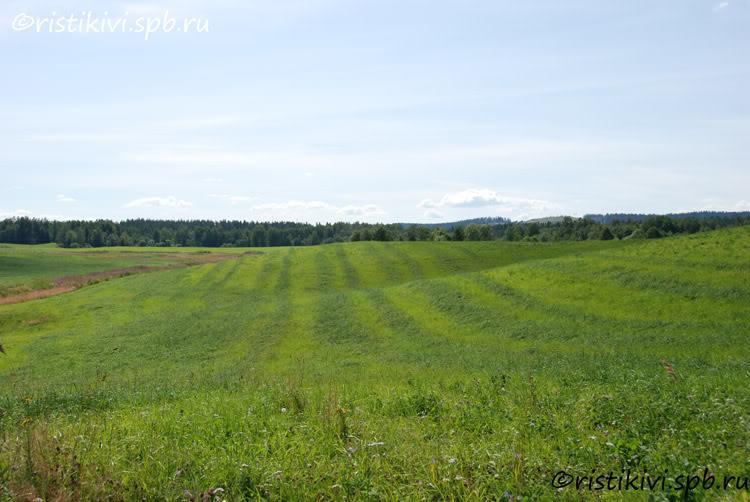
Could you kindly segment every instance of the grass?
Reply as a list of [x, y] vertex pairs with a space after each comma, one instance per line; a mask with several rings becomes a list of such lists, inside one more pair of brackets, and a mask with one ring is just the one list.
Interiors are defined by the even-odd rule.
[[[177, 252], [156, 248], [141, 248], [135, 251], [127, 248], [87, 249], [83, 250], [59, 249], [48, 245], [31, 246], [6, 245], [0, 249], [0, 304], [15, 303], [62, 293], [101, 281], [136, 273], [148, 272], [162, 269], [198, 265], [237, 257], [242, 251], [232, 249], [231, 253], [224, 249], [208, 251], [195, 248], [182, 248]], [[259, 253], [245, 250], [245, 253]]]
[[[651, 241], [536, 243], [365, 242], [304, 248], [269, 248], [261, 255], [240, 255], [229, 260], [120, 278], [49, 298], [0, 307], [0, 414], [0, 499], [75, 500], [623, 500], [747, 500], [747, 490], [659, 490], [630, 492], [551, 487], [553, 475], [562, 470], [581, 477], [629, 469], [664, 474], [675, 487], [678, 475], [701, 475], [705, 467], [718, 476], [750, 477], [750, 344], [750, 228], [738, 228]], [[152, 266], [156, 249], [116, 249], [102, 253], [13, 246], [0, 249], [1, 284], [18, 284], [121, 267], [124, 261]]]

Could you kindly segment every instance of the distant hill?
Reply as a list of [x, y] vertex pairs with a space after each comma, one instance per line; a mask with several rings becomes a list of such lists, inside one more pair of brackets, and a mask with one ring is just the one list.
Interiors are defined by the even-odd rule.
[[[566, 216], [554, 216], [556, 217], [551, 217], [537, 218], [523, 221], [525, 223], [561, 223]], [[577, 217], [571, 217], [574, 219], [580, 219]]]
[[[501, 225], [512, 223], [561, 223], [566, 215], [529, 219], [521, 222], [502, 217], [484, 217], [439, 223], [397, 223], [404, 228], [414, 225], [431, 229], [438, 228], [448, 230], [460, 226], [466, 226], [470, 224]], [[701, 219], [717, 218], [722, 219], [738, 217], [750, 217], [750, 211], [735, 212], [717, 211], [696, 211], [681, 213], [669, 213], [664, 215], [674, 219], [694, 218]], [[654, 213], [618, 213], [596, 214], [585, 214], [583, 218], [592, 220], [598, 223], [610, 223], [616, 219], [624, 222], [629, 220], [636, 221], [642, 221], [651, 216], [658, 216]], [[570, 216], [575, 221], [581, 217]]]
[[[750, 211], [735, 212], [717, 211], [695, 211], [697, 212], [671, 213], [664, 215], [671, 218], [676, 219], [693, 218], [700, 219], [719, 218], [750, 217]], [[601, 223], [609, 223], [614, 220], [627, 221], [627, 220], [640, 221], [644, 220], [650, 216], [656, 216], [656, 214], [626, 213], [609, 213], [605, 214], [587, 214], [583, 217]]]
[[413, 225], [430, 228], [430, 229], [439, 228], [446, 230], [459, 226], [466, 226], [472, 224], [492, 225], [501, 224], [506, 224], [511, 223], [511, 219], [500, 217], [482, 217], [477, 218], [441, 223], [399, 223], [405, 228]]

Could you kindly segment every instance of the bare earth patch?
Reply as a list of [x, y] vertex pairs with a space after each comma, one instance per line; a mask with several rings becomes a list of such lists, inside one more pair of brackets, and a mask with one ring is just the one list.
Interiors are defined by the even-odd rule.
[[29, 319], [24, 321], [24, 324], [29, 326], [33, 326], [45, 323], [53, 320], [54, 319], [50, 316], [45, 316], [40, 318], [34, 319]]
[[44, 298], [73, 291], [99, 282], [131, 275], [194, 266], [240, 258], [244, 256], [263, 254], [260, 252], [248, 251], [242, 254], [216, 253], [159, 253], [160, 258], [175, 259], [181, 262], [160, 266], [135, 265], [137, 266], [83, 274], [66, 276], [54, 279], [45, 283], [45, 287], [7, 296], [0, 297], [0, 305], [17, 303]]

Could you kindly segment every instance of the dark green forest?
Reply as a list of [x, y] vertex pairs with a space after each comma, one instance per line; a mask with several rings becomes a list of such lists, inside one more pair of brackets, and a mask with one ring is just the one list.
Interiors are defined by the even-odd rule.
[[642, 218], [599, 218], [601, 219], [564, 217], [558, 221], [540, 222], [512, 222], [500, 218], [485, 224], [460, 222], [439, 225], [397, 224], [338, 223], [316, 224], [289, 222], [266, 222], [191, 220], [165, 220], [135, 219], [116, 222], [109, 220], [83, 221], [55, 221], [25, 217], [0, 220], [0, 243], [37, 244], [55, 243], [61, 247], [150, 246], [253, 247], [304, 246], [353, 241], [436, 241], [440, 240], [467, 241], [497, 240], [549, 242], [567, 240], [599, 240], [657, 238], [749, 224], [750, 216], [745, 213], [717, 213], [705, 217], [676, 215], [668, 216], [646, 215]]
[[[709, 219], [716, 218], [721, 219], [737, 217], [750, 217], [750, 211], [735, 212], [717, 211], [693, 211], [695, 212], [677, 213], [669, 213], [665, 215], [671, 218], [678, 219], [692, 218], [703, 219]], [[606, 214], [586, 214], [584, 218], [593, 220], [599, 223], [610, 223], [615, 220], [624, 221], [630, 220], [637, 221], [642, 221], [651, 216], [657, 216], [652, 214], [626, 213], [608, 213]]]

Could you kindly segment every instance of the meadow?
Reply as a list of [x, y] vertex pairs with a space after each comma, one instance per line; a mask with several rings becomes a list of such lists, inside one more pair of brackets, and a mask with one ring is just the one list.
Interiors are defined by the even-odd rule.
[[[225, 257], [197, 262], [207, 251], [189, 248], [107, 248], [99, 250], [10, 245], [0, 247], [0, 288], [14, 292], [41, 287], [59, 277], [135, 267], [153, 267], [147, 272], [87, 283], [60, 295], [0, 306], [0, 500], [679, 500], [746, 500], [750, 466], [750, 226], [661, 239], [543, 243], [491, 242], [360, 242], [309, 247], [211, 249]], [[665, 478], [655, 489], [596, 489], [587, 482], [553, 487], [558, 472], [587, 477], [628, 472]], [[682, 487], [708, 472], [717, 479], [712, 489]], [[717, 487], [729, 475], [737, 478], [726, 489]]]

